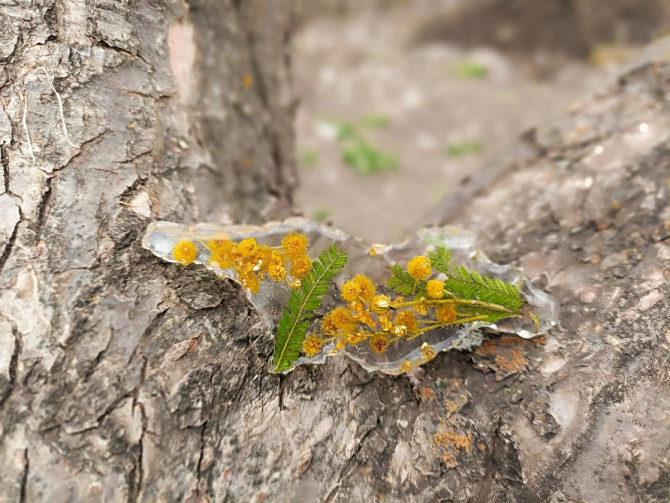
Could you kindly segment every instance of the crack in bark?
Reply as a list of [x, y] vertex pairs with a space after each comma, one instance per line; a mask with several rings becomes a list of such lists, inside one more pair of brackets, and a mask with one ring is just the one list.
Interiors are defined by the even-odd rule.
[[18, 233], [19, 225], [23, 220], [23, 215], [20, 210], [20, 220], [15, 226], [9, 239], [6, 244], [4, 249], [2, 255], [0, 255], [0, 274], [1, 274], [8, 259], [12, 249], [16, 241]]
[[201, 471], [203, 456], [204, 458], [205, 439], [205, 435], [208, 422], [207, 419], [203, 424], [201, 428], [200, 435], [200, 449], [198, 461], [197, 466], [197, 475], [196, 490], [196, 494], [200, 494]]
[[15, 340], [14, 351], [10, 360], [9, 369], [9, 388], [5, 394], [0, 397], [0, 410], [4, 404], [9, 398], [13, 392], [16, 384], [17, 376], [18, 359], [23, 349], [23, 342], [18, 329], [13, 322], [10, 322], [12, 326], [12, 332]]
[[21, 481], [20, 492], [20, 502], [23, 503], [27, 502], [26, 496], [29, 471], [29, 463], [28, 448], [24, 448], [24, 468]]
[[2, 166], [3, 172], [4, 188], [4, 192], [10, 193], [9, 186], [9, 157], [7, 151], [7, 147], [3, 144], [0, 148], [0, 163]]
[[112, 130], [106, 129], [101, 132], [88, 140], [81, 143], [78, 147], [79, 151], [73, 156], [69, 159], [67, 163], [59, 168], [53, 170], [53, 172], [61, 171], [71, 164], [76, 159], [82, 155], [90, 146], [94, 146], [98, 144], [104, 136], [108, 134]]
[[278, 376], [280, 380], [279, 383], [279, 394], [278, 399], [279, 411], [284, 410], [284, 384], [286, 377], [286, 376], [282, 374]]
[[147, 432], [147, 418], [142, 403], [137, 403], [140, 410], [142, 427], [142, 432], [138, 441], [138, 454], [135, 461], [135, 465], [129, 474], [128, 483], [128, 501], [134, 503], [138, 502], [141, 492], [144, 479], [143, 466], [143, 447], [144, 437]]
[[31, 227], [32, 227], [38, 239], [42, 238], [42, 232], [48, 216], [47, 214], [50, 201], [53, 194], [52, 186], [53, 176], [50, 176], [46, 179], [45, 188], [38, 206], [39, 209], [36, 221]]

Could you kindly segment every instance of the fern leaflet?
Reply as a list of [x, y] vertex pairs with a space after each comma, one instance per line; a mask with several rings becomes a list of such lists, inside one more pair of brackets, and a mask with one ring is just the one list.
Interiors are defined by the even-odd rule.
[[431, 267], [437, 271], [442, 273], [450, 277], [451, 251], [441, 246], [437, 246], [435, 250], [428, 252], [428, 257], [431, 263]]
[[347, 262], [347, 253], [332, 245], [329, 249], [323, 252], [313, 264], [310, 273], [302, 282], [300, 289], [293, 290], [289, 298], [288, 307], [283, 313], [277, 329], [274, 352], [270, 367], [271, 371], [275, 373], [291, 370], [298, 357], [309, 325], [309, 321], [319, 307], [332, 279]]
[[387, 282], [388, 287], [392, 289], [401, 295], [406, 296], [410, 295], [415, 291], [417, 284], [416, 280], [408, 273], [404, 271], [397, 263], [390, 267], [391, 275]]
[[458, 297], [464, 299], [470, 299], [499, 305], [517, 313], [525, 302], [522, 298], [518, 289], [512, 285], [499, 279], [483, 276], [475, 271], [469, 271], [463, 267], [455, 267], [445, 282], [445, 288]]

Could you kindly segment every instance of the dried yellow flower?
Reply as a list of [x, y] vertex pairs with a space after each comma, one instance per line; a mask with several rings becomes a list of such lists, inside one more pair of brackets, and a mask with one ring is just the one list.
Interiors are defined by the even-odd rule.
[[427, 257], [423, 256], [415, 256], [408, 264], [408, 272], [414, 279], [418, 280], [425, 279], [430, 276], [431, 272], [430, 261]]
[[323, 332], [329, 335], [333, 335], [338, 332], [338, 328], [333, 319], [332, 313], [330, 313], [324, 317], [322, 321], [321, 325]]
[[241, 277], [241, 282], [244, 288], [255, 294], [258, 292], [260, 286], [258, 277], [252, 272], [245, 275]]
[[426, 315], [428, 312], [428, 307], [425, 303], [421, 302], [419, 303], [414, 305], [413, 307], [416, 312], [421, 315]]
[[432, 359], [436, 356], [436, 352], [432, 349], [428, 343], [424, 342], [421, 347], [421, 352], [424, 360], [427, 361]]
[[254, 238], [248, 238], [241, 241], [238, 246], [238, 250], [242, 257], [249, 258], [254, 256], [259, 249], [259, 246], [257, 242]]
[[330, 316], [334, 325], [340, 330], [344, 332], [350, 332], [355, 329], [356, 323], [351, 313], [347, 309], [339, 307], [330, 312]]
[[457, 318], [457, 312], [452, 304], [446, 304], [439, 306], [436, 310], [436, 317], [438, 321], [445, 323], [450, 323], [454, 322]]
[[297, 279], [302, 279], [306, 277], [309, 273], [312, 266], [312, 262], [310, 258], [306, 255], [301, 255], [292, 257], [292, 264], [290, 272], [293, 277]]
[[418, 324], [415, 316], [412, 311], [401, 311], [396, 314], [395, 320], [395, 324], [397, 327], [404, 326], [408, 332], [413, 332], [418, 329]]
[[441, 299], [444, 295], [444, 282], [439, 280], [429, 280], [426, 286], [426, 290], [429, 297], [435, 299]]
[[373, 297], [375, 293], [375, 287], [372, 281], [366, 275], [358, 275], [348, 281], [343, 285], [342, 294], [343, 299], [350, 302], [355, 302], [359, 300], [359, 298], [369, 302]]
[[282, 241], [282, 246], [288, 255], [292, 257], [295, 256], [303, 255], [306, 253], [308, 245], [308, 241], [307, 237], [301, 234], [296, 233], [292, 232], [285, 237]]
[[370, 345], [373, 350], [377, 353], [383, 353], [388, 349], [389, 343], [387, 339], [384, 335], [380, 334], [375, 334], [370, 340]]
[[273, 280], [277, 281], [281, 281], [285, 280], [287, 273], [284, 267], [276, 264], [271, 264], [267, 269], [267, 273]]
[[386, 312], [389, 308], [390, 304], [390, 300], [387, 296], [383, 295], [374, 296], [371, 302], [371, 307], [373, 311], [381, 313], [382, 312]]
[[367, 339], [367, 335], [363, 332], [359, 331], [354, 331], [346, 336], [347, 343], [354, 345], [358, 344], [366, 339]]
[[306, 356], [311, 357], [316, 356], [321, 350], [323, 343], [321, 339], [317, 336], [312, 335], [305, 338], [303, 342], [302, 348], [303, 352]]
[[197, 255], [197, 248], [194, 243], [190, 240], [186, 238], [181, 238], [174, 247], [172, 251], [174, 259], [184, 265], [188, 265], [194, 262]]

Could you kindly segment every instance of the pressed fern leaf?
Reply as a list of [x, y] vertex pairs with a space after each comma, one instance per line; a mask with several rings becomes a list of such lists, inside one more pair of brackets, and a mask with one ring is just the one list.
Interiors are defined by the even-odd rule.
[[428, 257], [430, 261], [432, 268], [450, 277], [451, 251], [441, 246], [437, 246], [435, 250], [428, 252]]
[[397, 263], [390, 267], [391, 275], [387, 282], [388, 287], [392, 289], [401, 295], [406, 296], [411, 295], [415, 290], [417, 286], [416, 280], [408, 273], [404, 271]]
[[277, 328], [274, 353], [270, 366], [270, 371], [276, 373], [291, 370], [299, 356], [303, 341], [306, 335], [310, 320], [319, 307], [332, 279], [347, 262], [347, 253], [332, 245], [328, 250], [324, 251], [314, 263], [308, 276], [303, 280], [300, 289], [293, 290], [289, 298], [288, 307], [283, 313]]
[[449, 275], [449, 277], [445, 282], [445, 288], [458, 297], [464, 299], [476, 300], [502, 306], [517, 314], [525, 302], [522, 298], [518, 289], [514, 286], [499, 279], [483, 276], [475, 271], [469, 271], [463, 267], [455, 267]]

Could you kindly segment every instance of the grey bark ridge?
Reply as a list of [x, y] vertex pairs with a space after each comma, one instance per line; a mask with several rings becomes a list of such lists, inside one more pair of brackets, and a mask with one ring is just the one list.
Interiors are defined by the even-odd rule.
[[[276, 378], [264, 371], [273, 340], [235, 286], [203, 271], [163, 264], [139, 247], [139, 236], [150, 219], [215, 221], [227, 212], [244, 221], [289, 213], [294, 179], [291, 127], [292, 109], [287, 50], [288, 7], [257, 0], [246, 2], [45, 2], [38, 7], [0, 4], [1, 33], [0, 190], [0, 488], [6, 501], [470, 501], [475, 502], [668, 501], [670, 481], [667, 411], [670, 368], [668, 200], [670, 63], [660, 56], [640, 63], [606, 91], [587, 99], [563, 125], [531, 134], [535, 155], [500, 169], [500, 179], [473, 191], [464, 211], [450, 213], [449, 221], [480, 233], [482, 247], [496, 262], [513, 262], [563, 303], [561, 327], [540, 344], [498, 339], [474, 354], [442, 354], [410, 379], [369, 374], [343, 358]], [[74, 149], [64, 140], [56, 98], [38, 68], [47, 67], [61, 96]], [[35, 160], [29, 155], [22, 121], [25, 96]]]

